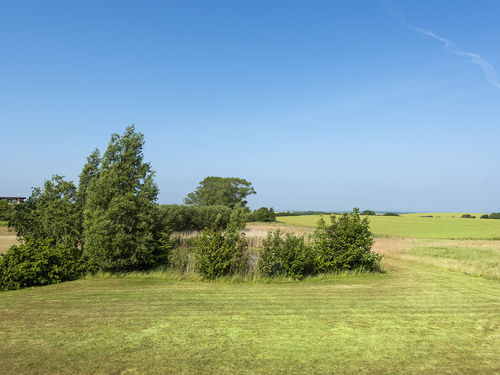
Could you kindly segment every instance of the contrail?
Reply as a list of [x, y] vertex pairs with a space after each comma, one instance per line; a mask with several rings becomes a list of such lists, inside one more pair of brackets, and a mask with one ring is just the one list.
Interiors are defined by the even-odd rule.
[[446, 50], [450, 52], [460, 56], [464, 56], [470, 58], [471, 62], [479, 66], [483, 71], [486, 79], [495, 87], [500, 89], [500, 84], [498, 80], [496, 71], [493, 65], [483, 59], [480, 55], [460, 49], [459, 47], [447, 39], [437, 35], [431, 31], [416, 27], [408, 23], [403, 15], [394, 11], [388, 10], [392, 15], [399, 17], [402, 24], [406, 27], [415, 31], [419, 33], [430, 37], [440, 42], [442, 42]]

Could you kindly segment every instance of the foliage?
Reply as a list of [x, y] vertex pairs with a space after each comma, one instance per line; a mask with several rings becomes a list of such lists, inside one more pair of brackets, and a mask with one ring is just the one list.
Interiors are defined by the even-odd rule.
[[477, 217], [470, 214], [464, 214], [460, 217], [463, 218], [469, 218], [473, 219]]
[[387, 212], [382, 215], [384, 216], [400, 216], [399, 214], [391, 212]]
[[243, 274], [247, 269], [248, 265], [248, 245], [243, 232], [240, 231], [245, 226], [244, 215], [244, 210], [240, 209], [235, 209], [232, 214], [230, 222], [225, 232], [213, 226], [209, 228], [205, 228], [197, 241], [195, 251], [195, 263], [198, 270], [206, 279], [213, 279], [225, 275]]
[[232, 208], [234, 208], [239, 205], [245, 206], [248, 202], [244, 199], [249, 195], [256, 193], [251, 183], [244, 179], [232, 177], [219, 177], [209, 176], [199, 183], [199, 185], [194, 192], [188, 194], [184, 201], [185, 204], [197, 206], [208, 206], [223, 205]]
[[76, 204], [77, 196], [77, 191], [74, 185], [71, 181], [65, 181], [62, 176], [54, 175], [51, 180], [45, 181], [43, 188], [34, 188], [31, 195], [25, 202], [15, 205], [9, 224], [17, 233], [18, 237], [31, 237], [37, 239], [44, 239], [49, 238], [53, 239], [54, 244], [65, 243], [76, 248], [81, 241], [81, 216], [78, 205]]
[[375, 211], [371, 210], [365, 210], [360, 214], [363, 215], [368, 215], [372, 216], [376, 215]]
[[85, 263], [81, 255], [81, 251], [66, 243], [59, 243], [54, 245], [55, 241], [52, 239], [43, 239], [26, 236], [22, 244], [13, 246], [8, 250], [6, 254], [0, 254], [0, 290], [7, 290], [18, 289], [26, 287], [46, 285], [74, 279], [78, 278], [85, 270]]
[[214, 225], [219, 229], [225, 229], [230, 220], [231, 210], [229, 207], [223, 206], [203, 206], [199, 207], [195, 206], [179, 205], [173, 204], [171, 205], [162, 205], [159, 207], [160, 211], [160, 218], [163, 228], [173, 231], [187, 231], [202, 230], [213, 225]]
[[373, 243], [373, 237], [369, 227], [369, 222], [367, 218], [360, 219], [359, 211], [356, 207], [352, 213], [345, 213], [337, 219], [335, 216], [330, 216], [331, 224], [327, 225], [323, 218], [319, 219], [315, 232], [314, 243], [314, 247], [317, 253], [317, 266], [319, 271], [325, 272], [360, 269], [370, 271], [375, 271], [380, 270], [380, 264], [381, 256], [371, 251], [371, 247]]
[[173, 269], [178, 271], [181, 273], [189, 273], [194, 272], [195, 268], [194, 263], [194, 252], [192, 247], [182, 246], [178, 246], [173, 248], [169, 254], [169, 266]]
[[500, 213], [492, 213], [489, 215], [489, 219], [500, 219]]
[[489, 215], [488, 214], [484, 214], [480, 216], [480, 219], [489, 219]]
[[257, 269], [262, 275], [270, 277], [285, 276], [295, 278], [301, 278], [316, 272], [315, 265], [315, 256], [311, 245], [306, 244], [303, 236], [298, 236], [288, 233], [283, 236], [279, 230], [275, 231], [269, 231], [266, 238], [263, 242], [263, 246], [257, 264]]
[[272, 222], [276, 221], [276, 215], [273, 208], [272, 207], [270, 208], [262, 207], [256, 210], [255, 210], [247, 215], [247, 219], [245, 219], [249, 222]]
[[13, 210], [14, 205], [13, 204], [9, 204], [7, 201], [3, 200], [1, 200], [0, 203], [0, 221], [8, 221], [11, 219], [11, 215]]
[[162, 255], [159, 245], [160, 225], [158, 210], [155, 202], [159, 191], [153, 179], [154, 174], [149, 165], [143, 161], [144, 135], [135, 132], [134, 126], [128, 126], [123, 135], [113, 134], [107, 149], [101, 159], [97, 171], [95, 165], [89, 168], [91, 177], [86, 186], [86, 193], [83, 225], [85, 246], [84, 251], [94, 269], [114, 271], [126, 271], [149, 268], [157, 264]]

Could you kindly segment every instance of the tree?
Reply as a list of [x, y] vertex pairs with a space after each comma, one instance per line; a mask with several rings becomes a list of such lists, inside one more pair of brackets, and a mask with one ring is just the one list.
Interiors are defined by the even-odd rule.
[[276, 215], [273, 208], [262, 207], [256, 210], [255, 210], [247, 215], [247, 221], [250, 222], [272, 222], [276, 221]]
[[375, 211], [371, 210], [365, 210], [360, 214], [363, 215], [368, 215], [372, 216], [376, 215]]
[[45, 239], [50, 238], [54, 244], [64, 243], [76, 247], [79, 245], [81, 237], [81, 217], [80, 210], [77, 204], [77, 191], [73, 182], [64, 180], [64, 177], [56, 175], [50, 180], [45, 181], [43, 188], [34, 188], [30, 197], [24, 202], [15, 206], [9, 226], [13, 227], [19, 237], [24, 237], [28, 236], [37, 239]]
[[9, 221], [13, 210], [13, 205], [4, 200], [1, 200], [0, 203], [0, 221]]
[[239, 205], [245, 206], [248, 202], [244, 199], [249, 195], [256, 193], [251, 183], [244, 179], [232, 177], [216, 177], [210, 176], [201, 181], [195, 191], [188, 194], [184, 200], [185, 204], [199, 206], [224, 205], [233, 208]]
[[[85, 247], [84, 252], [88, 257], [90, 265], [95, 269], [114, 271], [124, 271], [147, 268], [155, 265], [159, 255], [160, 222], [156, 202], [158, 189], [154, 181], [154, 174], [149, 164], [143, 161], [144, 135], [136, 132], [134, 126], [128, 126], [122, 136], [113, 133], [106, 151], [100, 160], [98, 172], [95, 168], [97, 153], [90, 157], [88, 172], [82, 173], [85, 177], [81, 182], [86, 188], [83, 222]], [[91, 176], [87, 187], [87, 176]]]

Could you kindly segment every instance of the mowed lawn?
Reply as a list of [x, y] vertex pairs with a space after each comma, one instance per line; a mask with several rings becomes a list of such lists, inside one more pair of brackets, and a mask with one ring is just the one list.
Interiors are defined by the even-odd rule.
[[[367, 216], [370, 221], [370, 227], [375, 235], [412, 237], [421, 238], [454, 239], [500, 239], [500, 220], [496, 219], [479, 219], [480, 214], [473, 214], [477, 215], [476, 219], [465, 219], [460, 217], [463, 213], [421, 213], [417, 214], [405, 214], [398, 217], [386, 216]], [[315, 227], [321, 215], [305, 215], [303, 216], [297, 216], [277, 217], [278, 223], [306, 227]], [[324, 215], [325, 220], [329, 220], [327, 215]], [[424, 217], [431, 215], [433, 217]]]
[[498, 281], [447, 270], [421, 261], [419, 257], [405, 258], [407, 244], [401, 239], [379, 238], [376, 244], [377, 251], [385, 252], [384, 265], [388, 272], [384, 274], [340, 276], [277, 284], [269, 283], [248, 283], [176, 281], [167, 275], [155, 274], [123, 278], [87, 279], [50, 286], [0, 293], [0, 374], [244, 374], [330, 374], [335, 373], [358, 374], [497, 374], [500, 370], [500, 285]]

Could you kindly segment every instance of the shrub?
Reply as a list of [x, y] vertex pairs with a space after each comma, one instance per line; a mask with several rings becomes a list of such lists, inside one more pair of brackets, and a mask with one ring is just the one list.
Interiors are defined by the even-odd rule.
[[363, 215], [368, 215], [372, 216], [376, 215], [375, 211], [371, 210], [365, 210], [360, 214]]
[[489, 215], [488, 214], [484, 214], [480, 216], [480, 219], [489, 219]]
[[392, 212], [387, 212], [382, 215], [384, 216], [400, 216], [399, 214]]
[[490, 219], [500, 219], [500, 213], [491, 213], [489, 216]]
[[464, 214], [460, 217], [463, 218], [470, 218], [472, 219], [476, 218], [476, 217], [470, 214]]
[[26, 237], [22, 244], [13, 246], [4, 254], [0, 255], [0, 290], [7, 290], [18, 289], [26, 287], [46, 285], [76, 279], [85, 272], [85, 263], [79, 250], [69, 244], [60, 243], [54, 246], [54, 239], [38, 239]]
[[182, 205], [171, 204], [173, 205], [160, 205], [160, 214], [162, 226], [165, 230], [170, 230], [176, 232], [202, 230], [213, 225], [214, 225], [219, 229], [225, 229], [230, 221], [231, 209], [225, 206], [203, 206], [201, 207]]
[[381, 269], [380, 262], [381, 256], [371, 251], [371, 247], [373, 243], [373, 236], [369, 229], [369, 222], [367, 218], [360, 218], [358, 209], [354, 209], [352, 213], [345, 213], [338, 219], [334, 216], [330, 216], [331, 224], [328, 226], [322, 217], [319, 221], [316, 230], [313, 244], [316, 251], [318, 271], [325, 272], [360, 269], [370, 271], [377, 271]]
[[263, 248], [260, 253], [260, 256], [257, 263], [257, 269], [262, 275], [271, 277], [276, 276], [284, 276], [296, 278], [300, 278], [315, 273], [315, 257], [311, 246], [305, 243], [303, 236], [296, 236], [289, 233], [283, 236], [279, 230], [268, 232], [266, 239], [263, 242]]
[[196, 267], [205, 278], [212, 279], [225, 275], [242, 274], [247, 270], [248, 264], [248, 244], [241, 229], [244, 228], [244, 210], [236, 208], [233, 212], [231, 219], [226, 232], [216, 228], [214, 224], [211, 228], [205, 228], [196, 243], [195, 254], [195, 261]]
[[7, 201], [3, 200], [1, 200], [0, 203], [0, 221], [9, 221], [11, 218], [11, 214], [13, 210], [14, 205], [13, 204], [9, 204]]
[[249, 222], [272, 222], [276, 221], [276, 215], [273, 208], [270, 208], [262, 207], [256, 210], [255, 210], [251, 213], [247, 214], [247, 219], [245, 219]]

